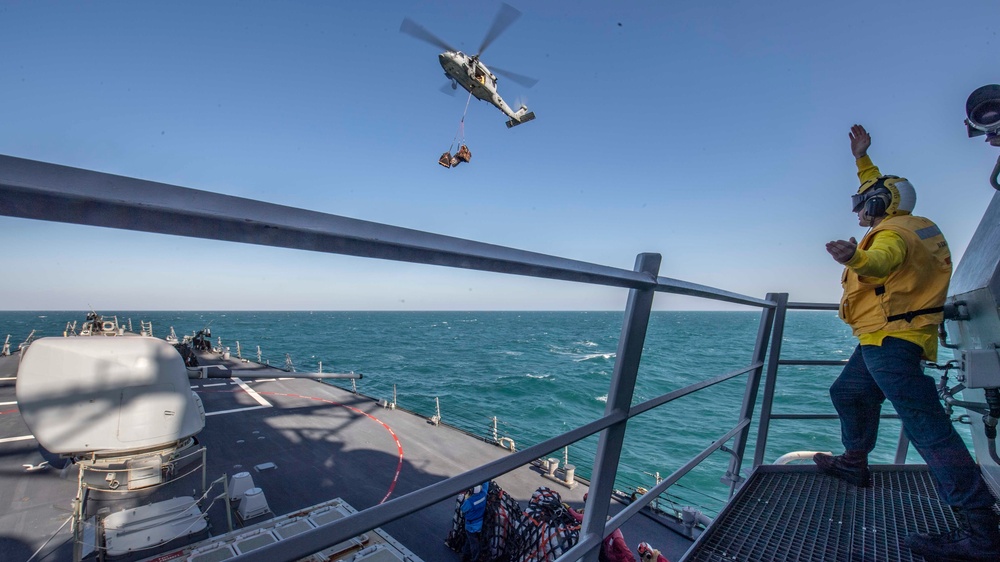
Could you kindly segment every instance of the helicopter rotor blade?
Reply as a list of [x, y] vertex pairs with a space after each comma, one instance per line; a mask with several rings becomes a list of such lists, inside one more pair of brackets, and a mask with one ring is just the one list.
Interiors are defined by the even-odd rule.
[[446, 51], [458, 51], [456, 49], [414, 21], [409, 18], [404, 18], [400, 28], [400, 32], [404, 33], [423, 41], [438, 47]]
[[511, 72], [491, 65], [489, 69], [496, 74], [500, 75], [513, 81], [527, 88], [530, 88], [535, 85], [538, 81], [537, 79]]
[[506, 3], [503, 3], [484, 39], [477, 52], [477, 57], [482, 54], [485, 49], [516, 20], [523, 14], [520, 11]]

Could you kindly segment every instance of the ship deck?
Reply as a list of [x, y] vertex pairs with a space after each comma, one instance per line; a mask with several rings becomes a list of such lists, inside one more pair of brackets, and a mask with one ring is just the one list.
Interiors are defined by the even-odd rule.
[[[375, 400], [338, 387], [307, 379], [247, 379], [209, 378], [190, 381], [206, 408], [206, 426], [197, 438], [207, 449], [207, 480], [246, 471], [263, 491], [271, 513], [242, 523], [234, 516], [234, 526], [252, 526], [271, 516], [279, 516], [340, 497], [358, 511], [405, 494], [509, 454], [506, 450], [443, 424], [435, 425], [425, 418], [400, 409], [385, 408]], [[7, 506], [0, 515], [0, 559], [7, 561], [72, 560], [71, 537], [68, 523], [77, 486], [77, 468], [27, 471], [23, 464], [37, 465], [43, 460], [33, 439], [17, 412], [14, 393], [16, 356], [0, 358], [0, 443], [0, 506]], [[443, 543], [451, 527], [456, 501], [450, 498], [381, 527], [425, 562], [444, 562], [461, 558]], [[582, 508], [586, 481], [570, 490], [544, 477], [542, 469], [530, 464], [495, 479], [524, 508], [535, 489], [544, 485], [560, 493], [567, 504]], [[653, 516], [634, 517], [622, 530], [631, 547], [646, 540], [676, 561], [692, 541], [669, 529]], [[201, 364], [226, 364], [229, 369], [271, 369], [277, 378], [283, 373], [265, 366], [231, 360], [224, 361], [215, 355], [200, 355]], [[229, 531], [224, 507], [208, 507], [211, 535], [221, 535]], [[622, 507], [613, 501], [612, 513]]]
[[[190, 381], [206, 407], [206, 427], [197, 437], [207, 449], [207, 480], [246, 471], [265, 495], [271, 514], [236, 524], [252, 526], [271, 516], [282, 515], [340, 497], [359, 511], [507, 455], [504, 449], [450, 427], [399, 409], [387, 408], [371, 398], [309, 379], [248, 379], [210, 378]], [[715, 521], [693, 544], [675, 523], [645, 513], [630, 520], [622, 529], [630, 547], [647, 540], [673, 561], [696, 562], [744, 560], [762, 561], [919, 562], [899, 542], [910, 532], [942, 532], [957, 525], [951, 511], [940, 502], [924, 466], [873, 466], [875, 486], [863, 490], [821, 474], [811, 465], [767, 466], [757, 469]], [[0, 505], [7, 506], [0, 515], [0, 559], [14, 561], [70, 560], [72, 556], [68, 521], [77, 487], [76, 468], [27, 470], [25, 465], [38, 465], [43, 459], [17, 411], [14, 393], [16, 356], [0, 358]], [[447, 499], [381, 527], [426, 562], [458, 560], [459, 556], [444, 545], [456, 504], [454, 499]], [[570, 490], [543, 477], [542, 470], [532, 464], [503, 475], [496, 481], [524, 507], [534, 490], [543, 485], [558, 491], [569, 505], [582, 508], [586, 481]], [[269, 370], [279, 377], [282, 373], [269, 367], [202, 355], [202, 364], [225, 364], [228, 368]], [[228, 532], [224, 507], [208, 508], [212, 536]], [[611, 511], [616, 512], [622, 507], [614, 502]]]

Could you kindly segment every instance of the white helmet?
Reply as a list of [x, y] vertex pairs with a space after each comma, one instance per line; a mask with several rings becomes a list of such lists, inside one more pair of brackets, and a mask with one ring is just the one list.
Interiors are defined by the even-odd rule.
[[866, 181], [860, 186], [857, 194], [852, 196], [853, 211], [857, 212], [864, 209], [867, 216], [874, 218], [885, 216], [903, 215], [910, 214], [915, 206], [916, 200], [916, 194], [912, 185], [906, 178], [890, 175], [884, 175], [875, 179]]

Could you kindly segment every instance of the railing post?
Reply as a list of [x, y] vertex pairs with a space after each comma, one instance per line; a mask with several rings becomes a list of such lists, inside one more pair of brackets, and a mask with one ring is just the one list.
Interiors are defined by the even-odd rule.
[[[756, 368], [748, 375], [740, 415], [740, 420], [751, 420], [763, 371], [763, 362], [767, 354], [768, 343], [775, 317], [775, 308], [763, 308], [751, 360], [752, 364], [760, 363], [762, 366]], [[740, 473], [750, 428], [748, 424], [737, 436], [734, 441], [733, 453], [727, 474], [730, 481], [730, 497], [738, 488], [741, 480]], [[769, 301], [787, 302], [787, 295], [768, 293], [765, 298]]]
[[[599, 545], [604, 536], [604, 530], [627, 423], [627, 416], [632, 400], [655, 291], [651, 287], [647, 289], [630, 289], [604, 416], [626, 414], [625, 418], [601, 432], [595, 456], [588, 500], [582, 525], [582, 534], [599, 536]], [[637, 256], [634, 271], [651, 274], [654, 280], [658, 274], [661, 258], [660, 254], [644, 253]], [[585, 555], [582, 559], [586, 562], [597, 562], [600, 546]]]
[[910, 441], [903, 428], [901, 427], [893, 464], [906, 464], [906, 459], [909, 447]]
[[785, 323], [787, 312], [787, 305], [788, 297], [787, 293], [777, 294], [777, 306], [775, 312], [774, 328], [772, 332], [771, 350], [768, 359], [765, 383], [765, 393], [762, 401], [759, 427], [753, 466], [755, 468], [762, 465], [766, 447], [775, 391], [777, 372], [779, 364]]

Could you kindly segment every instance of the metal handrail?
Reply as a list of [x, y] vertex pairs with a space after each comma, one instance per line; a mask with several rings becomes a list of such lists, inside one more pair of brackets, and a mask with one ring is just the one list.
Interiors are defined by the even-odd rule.
[[[772, 384], [788, 295], [773, 293], [762, 299], [659, 276], [660, 255], [639, 254], [633, 271], [264, 202], [98, 172], [0, 155], [0, 215], [272, 246], [469, 269], [626, 288], [630, 290], [605, 412], [601, 418], [508, 456], [328, 524], [239, 556], [233, 560], [291, 560], [300, 558], [431, 505], [476, 484], [501, 475], [556, 450], [600, 432], [588, 502], [579, 545], [558, 559], [569, 560], [581, 555], [586, 562], [597, 562], [599, 540], [647, 505], [726, 442], [737, 439], [729, 472], [738, 475], [770, 338], [771, 358], [766, 364], [768, 384]], [[761, 308], [763, 313], [750, 366], [720, 375], [632, 406], [633, 393], [654, 294], [659, 292], [691, 296]], [[691, 393], [743, 374], [749, 374], [741, 414], [732, 429], [608, 522], [606, 518], [627, 420]]]
[[306, 250], [544, 278], [713, 298], [727, 302], [757, 306], [772, 306], [763, 300], [701, 285], [634, 271], [340, 216], [134, 178], [0, 155], [0, 215]]
[[[839, 304], [831, 303], [789, 303], [785, 307], [779, 304], [776, 311], [782, 321], [776, 322], [773, 335], [774, 344], [771, 353], [771, 361], [768, 366], [765, 393], [762, 402], [756, 447], [753, 465], [755, 469], [762, 464], [766, 448], [766, 438], [770, 431], [770, 421], [775, 420], [827, 420], [840, 419], [838, 414], [787, 413], [775, 414], [770, 411], [773, 405], [778, 367], [791, 365], [806, 366], [836, 366], [841, 368], [847, 364], [848, 360], [818, 360], [780, 359], [780, 343], [784, 333], [784, 324], [783, 319], [788, 310], [823, 310], [834, 311], [839, 310]], [[909, 440], [902, 428], [896, 443], [894, 464], [905, 464], [909, 445]], [[900, 419], [899, 414], [880, 414], [879, 419]]]

